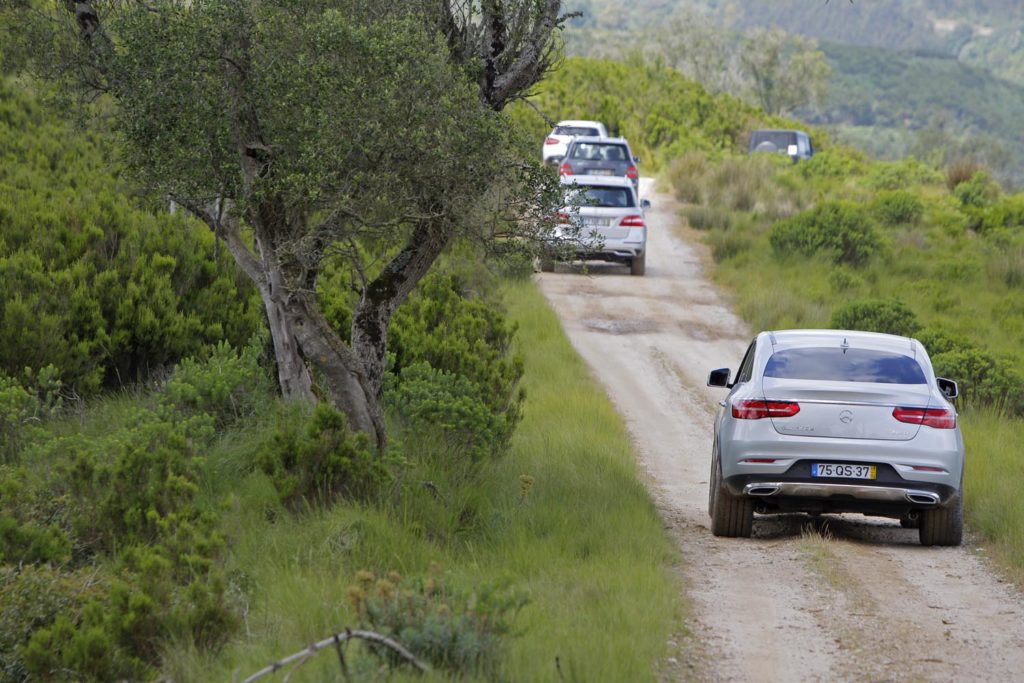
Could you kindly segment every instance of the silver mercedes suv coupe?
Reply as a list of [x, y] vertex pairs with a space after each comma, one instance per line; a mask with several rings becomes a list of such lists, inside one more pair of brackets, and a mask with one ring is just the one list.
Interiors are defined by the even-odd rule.
[[859, 513], [900, 519], [904, 527], [918, 527], [922, 545], [960, 545], [963, 526], [962, 486], [965, 450], [952, 400], [958, 395], [954, 381], [935, 377], [926, 349], [915, 339], [884, 334], [836, 330], [789, 330], [759, 333], [750, 345], [733, 380], [729, 368], [711, 371], [708, 385], [730, 389], [715, 422], [709, 502], [713, 533], [718, 536], [750, 537], [754, 512]]

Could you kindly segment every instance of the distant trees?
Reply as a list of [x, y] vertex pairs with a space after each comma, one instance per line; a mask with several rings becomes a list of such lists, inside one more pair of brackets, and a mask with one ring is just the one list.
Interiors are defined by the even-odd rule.
[[[486, 245], [543, 231], [553, 193], [537, 192], [541, 172], [521, 157], [501, 109], [530, 90], [552, 62], [563, 18], [560, 0], [378, 0], [369, 3], [356, 0], [154, 0], [148, 3], [55, 2], [44, 20], [32, 23], [28, 8], [17, 5], [36, 50], [36, 65], [78, 93], [110, 96], [129, 165], [147, 185], [197, 216], [222, 240], [259, 291], [270, 326], [282, 392], [288, 398], [315, 401], [315, 382], [355, 429], [369, 433], [380, 446], [385, 438], [380, 398], [385, 368], [388, 325], [397, 308], [451, 242], [464, 237]], [[344, 263], [357, 298], [348, 339], [333, 330], [320, 310], [317, 279], [328, 258]]]
[[813, 41], [787, 35], [781, 28], [755, 29], [747, 33], [740, 52], [740, 64], [756, 100], [767, 113], [775, 115], [789, 112], [798, 107], [817, 103], [824, 95], [831, 70], [822, 52], [817, 50]]

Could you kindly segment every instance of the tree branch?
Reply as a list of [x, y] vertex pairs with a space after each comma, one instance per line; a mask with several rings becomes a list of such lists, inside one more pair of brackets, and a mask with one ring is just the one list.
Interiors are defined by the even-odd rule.
[[347, 630], [343, 632], [334, 634], [296, 653], [272, 663], [246, 678], [242, 683], [251, 683], [267, 675], [272, 674], [293, 663], [298, 666], [305, 662], [310, 657], [325, 649], [353, 639], [359, 639], [386, 647], [401, 657], [421, 673], [429, 672], [429, 667], [417, 658], [403, 646], [397, 642], [380, 634], [371, 631], [357, 630]]

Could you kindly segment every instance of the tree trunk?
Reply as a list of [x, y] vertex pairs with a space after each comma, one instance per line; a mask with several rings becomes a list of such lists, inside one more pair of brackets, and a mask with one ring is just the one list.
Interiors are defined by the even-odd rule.
[[361, 362], [365, 372], [368, 387], [376, 396], [380, 396], [386, 367], [386, 350], [388, 325], [394, 312], [428, 271], [451, 239], [442, 226], [433, 226], [425, 222], [415, 230], [403, 250], [387, 264], [379, 276], [367, 286], [353, 316], [351, 349]]

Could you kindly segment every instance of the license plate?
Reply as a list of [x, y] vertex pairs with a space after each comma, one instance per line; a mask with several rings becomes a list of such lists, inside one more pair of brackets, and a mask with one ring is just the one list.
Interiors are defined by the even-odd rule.
[[811, 464], [811, 477], [868, 479], [872, 480], [876, 479], [876, 466], [870, 465], [856, 465], [844, 464], [822, 463], [822, 464]]
[[602, 169], [599, 168], [595, 169], [590, 169], [586, 174], [593, 175], [606, 176], [610, 176], [614, 175], [614, 171], [611, 169]]
[[611, 218], [584, 217], [583, 221], [585, 225], [591, 226], [606, 227], [611, 224]]

